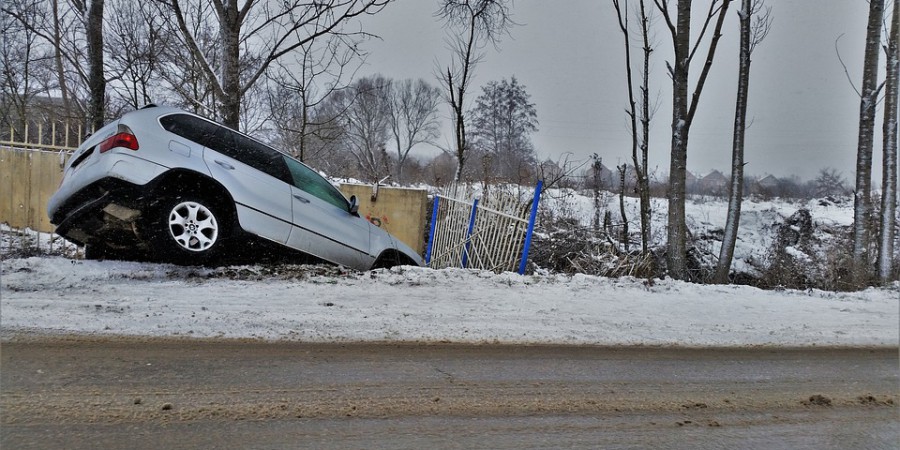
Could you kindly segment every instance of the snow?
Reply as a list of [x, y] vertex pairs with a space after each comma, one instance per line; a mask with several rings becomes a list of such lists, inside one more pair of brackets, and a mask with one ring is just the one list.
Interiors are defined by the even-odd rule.
[[897, 346], [900, 341], [900, 283], [853, 293], [814, 291], [766, 291], [744, 286], [720, 285], [704, 286], [677, 281], [548, 274], [522, 275], [464, 270], [403, 267], [360, 273], [327, 266], [244, 266], [209, 269], [134, 262], [73, 260], [47, 256], [4, 260], [0, 269], [0, 324], [3, 340], [34, 334], [66, 334], [225, 338], [248, 338], [310, 342], [384, 342], [679, 346]]
[[[0, 340], [36, 334], [115, 335], [212, 338], [248, 338], [310, 342], [388, 342], [680, 346], [900, 346], [900, 283], [853, 293], [785, 290], [765, 291], [746, 286], [700, 285], [671, 280], [615, 279], [583, 275], [567, 276], [540, 270], [525, 276], [456, 269], [435, 270], [409, 267], [361, 273], [328, 266], [245, 266], [210, 269], [146, 263], [69, 259], [78, 254], [71, 245], [30, 231], [19, 232], [0, 225], [0, 251], [6, 259], [0, 261]], [[854, 218], [851, 199], [796, 201], [745, 199], [732, 269], [753, 273], [765, 260], [780, 224], [800, 208], [809, 210], [818, 240], [834, 240], [821, 229], [851, 226]], [[727, 199], [694, 196], [685, 204], [688, 223], [697, 245], [716, 256], [727, 212]], [[595, 213], [593, 198], [565, 189], [551, 189], [542, 195], [539, 225], [560, 218], [572, 219], [581, 226], [590, 227]], [[666, 201], [653, 198], [652, 246], [665, 243]], [[626, 197], [626, 214], [632, 230], [639, 230], [639, 200]], [[604, 191], [600, 204], [613, 213], [613, 222], [621, 223], [617, 196]], [[27, 242], [37, 242], [41, 248], [59, 256], [28, 257]], [[786, 251], [800, 261], [814, 256], [790, 245]], [[517, 195], [530, 198], [532, 190], [516, 188]]]

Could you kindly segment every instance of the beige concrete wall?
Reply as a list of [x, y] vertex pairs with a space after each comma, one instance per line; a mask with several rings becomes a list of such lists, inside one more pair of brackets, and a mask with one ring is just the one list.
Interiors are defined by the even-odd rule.
[[47, 200], [57, 188], [62, 178], [62, 167], [60, 153], [4, 148], [0, 148], [0, 222], [4, 222], [15, 228], [28, 228], [51, 233], [55, 228], [50, 224], [46, 209]]
[[396, 188], [379, 186], [376, 200], [372, 199], [373, 185], [342, 184], [340, 189], [348, 198], [354, 194], [359, 200], [359, 211], [360, 215], [394, 235], [421, 255], [424, 251], [425, 244], [424, 235], [427, 218], [427, 191], [420, 189], [414, 189]]

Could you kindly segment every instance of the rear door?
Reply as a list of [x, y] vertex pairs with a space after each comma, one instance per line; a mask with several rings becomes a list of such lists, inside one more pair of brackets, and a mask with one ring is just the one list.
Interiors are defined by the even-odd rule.
[[205, 143], [209, 150], [204, 152], [204, 160], [213, 177], [224, 185], [234, 198], [240, 224], [244, 230], [279, 243], [286, 243], [291, 231], [293, 219], [291, 189], [288, 171], [281, 153], [227, 128], [218, 126], [215, 134]]

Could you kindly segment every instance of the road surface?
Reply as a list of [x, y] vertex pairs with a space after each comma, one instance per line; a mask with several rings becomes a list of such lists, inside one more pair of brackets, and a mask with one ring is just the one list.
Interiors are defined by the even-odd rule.
[[0, 345], [0, 448], [86, 448], [544, 448], [896, 448], [900, 442], [898, 349], [702, 349], [356, 344], [344, 345], [124, 338], [31, 337], [8, 339]]

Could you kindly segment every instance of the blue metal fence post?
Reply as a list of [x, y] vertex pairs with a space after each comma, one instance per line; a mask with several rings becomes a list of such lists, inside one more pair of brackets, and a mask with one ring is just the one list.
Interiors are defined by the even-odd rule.
[[426, 251], [425, 260], [426, 265], [430, 265], [432, 249], [433, 248], [434, 238], [439, 207], [439, 196], [435, 194], [433, 202], [433, 208], [430, 226], [429, 238]]
[[518, 272], [520, 275], [524, 275], [527, 266], [527, 262], [537, 213], [543, 181], [539, 180], [536, 187], [533, 199], [530, 216], [521, 258]]
[[473, 202], [471, 215], [470, 216], [470, 221], [466, 236], [465, 243], [464, 251], [462, 259], [462, 269], [467, 267], [471, 236], [473, 232], [477, 211], [478, 199], [476, 198]]

